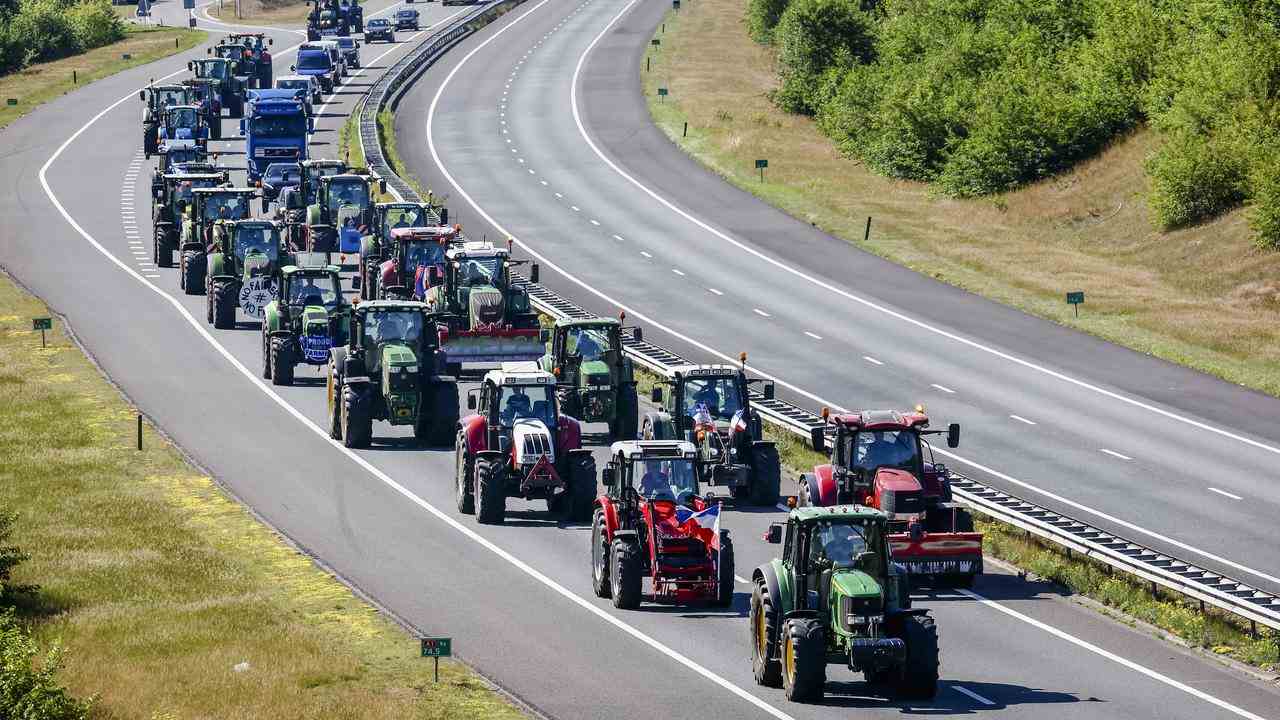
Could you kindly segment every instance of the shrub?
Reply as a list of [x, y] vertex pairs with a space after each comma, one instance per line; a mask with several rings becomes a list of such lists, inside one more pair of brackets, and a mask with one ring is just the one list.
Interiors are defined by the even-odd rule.
[[72, 6], [68, 13], [68, 18], [81, 47], [88, 49], [100, 47], [124, 38], [124, 23], [114, 12], [109, 0], [83, 0]]
[[779, 48], [778, 63], [781, 86], [775, 94], [775, 102], [789, 111], [814, 115], [824, 101], [834, 94], [844, 73], [854, 64], [868, 61], [872, 56], [871, 19], [855, 0], [793, 0], [783, 13], [774, 32], [774, 39]]
[[22, 47], [22, 58], [15, 70], [33, 63], [49, 61], [83, 52], [84, 48], [77, 37], [65, 7], [56, 0], [23, 0], [18, 13], [10, 24], [9, 34], [12, 42]]
[[787, 6], [789, 0], [749, 0], [746, 18], [748, 30], [752, 38], [757, 42], [767, 44], [772, 42], [774, 30]]
[[1212, 142], [1206, 136], [1185, 134], [1166, 141], [1148, 160], [1147, 171], [1152, 182], [1149, 202], [1156, 224], [1163, 229], [1177, 228], [1207, 219], [1244, 200], [1247, 165], [1235, 149], [1221, 142]]
[[1248, 215], [1250, 226], [1254, 232], [1257, 245], [1264, 249], [1280, 250], [1280, 158], [1273, 157], [1256, 165], [1251, 178], [1251, 205]]
[[29, 718], [43, 720], [87, 720], [92, 703], [75, 699], [58, 683], [56, 675], [61, 666], [62, 652], [57, 646], [42, 655], [40, 649], [25, 627], [14, 617], [14, 611], [10, 609], [0, 613], [0, 718]]
[[9, 540], [16, 518], [14, 514], [0, 511], [0, 605], [10, 605], [15, 600], [17, 595], [28, 593], [34, 590], [33, 586], [16, 585], [11, 582], [11, 574], [14, 568], [30, 558], [17, 547], [5, 545]]

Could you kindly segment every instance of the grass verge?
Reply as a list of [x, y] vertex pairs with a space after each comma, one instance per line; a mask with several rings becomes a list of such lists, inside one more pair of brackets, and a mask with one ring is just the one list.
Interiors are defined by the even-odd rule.
[[77, 697], [96, 696], [97, 717], [443, 718], [520, 717], [518, 712], [463, 665], [442, 662], [440, 684], [432, 683], [429, 662], [417, 657], [415, 641], [260, 523], [147, 425], [141, 453], [135, 447], [135, 412], [59, 328], [50, 333], [48, 349], [41, 349], [39, 333], [31, 330], [31, 318], [50, 315], [46, 307], [0, 275], [0, 383], [6, 397], [0, 411], [0, 507], [18, 513], [13, 540], [32, 556], [15, 574], [15, 583], [39, 583], [40, 592], [20, 608], [42, 646], [60, 642], [67, 652], [61, 679]]
[[[32, 66], [21, 71], [0, 77], [0, 125], [1, 129], [46, 102], [104, 77], [190, 49], [204, 42], [207, 36], [204, 31], [179, 28], [144, 27], [128, 25], [124, 40], [74, 56]], [[17, 100], [16, 105], [8, 105], [9, 98]], [[131, 59], [122, 59], [126, 53]]]
[[[639, 71], [653, 120], [679, 147], [733, 184], [801, 219], [880, 256], [1005, 304], [1138, 350], [1280, 396], [1280, 254], [1254, 247], [1243, 208], [1198, 226], [1171, 232], [1155, 232], [1150, 224], [1143, 164], [1158, 144], [1154, 134], [1142, 128], [1064, 175], [1006, 194], [985, 199], [959, 200], [936, 196], [923, 184], [886, 179], [841, 156], [809, 118], [788, 114], [774, 107], [767, 94], [777, 85], [773, 49], [752, 43], [744, 29], [744, 0], [703, 0], [669, 13]], [[1064, 301], [1064, 293], [1078, 289], [1087, 293], [1078, 319]], [[757, 158], [770, 161], [763, 183], [754, 165]], [[867, 216], [874, 217], [870, 239], [862, 241]]]
[[240, 0], [240, 16], [237, 17], [235, 0], [222, 0], [220, 4], [211, 5], [208, 10], [208, 16], [227, 22], [251, 21], [260, 25], [287, 27], [296, 27], [304, 24], [311, 7], [303, 0], [279, 0], [271, 2], [262, 2], [258, 0]]
[[419, 196], [425, 199], [432, 193], [421, 184], [420, 179], [410, 172], [399, 154], [394, 126], [395, 122], [393, 112], [384, 108], [377, 116], [379, 139], [386, 159], [393, 171], [415, 190]]

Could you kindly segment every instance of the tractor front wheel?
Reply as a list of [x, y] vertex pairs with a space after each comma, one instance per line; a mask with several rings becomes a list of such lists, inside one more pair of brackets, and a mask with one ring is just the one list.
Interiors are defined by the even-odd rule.
[[592, 574], [593, 590], [597, 597], [607, 599], [611, 597], [611, 590], [609, 570], [610, 559], [609, 554], [609, 544], [605, 522], [604, 510], [600, 508], [595, 510], [593, 519], [591, 544]]
[[907, 656], [896, 691], [900, 697], [908, 699], [931, 699], [936, 696], [939, 677], [939, 647], [937, 629], [932, 618], [919, 616], [907, 616], [902, 629], [902, 637], [905, 642]]
[[162, 228], [154, 230], [153, 237], [153, 261], [158, 267], [167, 268], [173, 267], [173, 262], [172, 251], [167, 242], [167, 231]]
[[455, 464], [456, 468], [455, 485], [455, 492], [457, 508], [460, 513], [471, 515], [475, 513], [475, 503], [473, 489], [475, 466], [466, 450], [465, 439], [460, 432], [455, 441]]
[[634, 609], [639, 607], [641, 600], [642, 567], [639, 547], [633, 543], [618, 539], [613, 542], [610, 549], [610, 566], [609, 570], [613, 605], [619, 609]]
[[760, 506], [775, 506], [778, 502], [781, 485], [781, 468], [777, 448], [772, 443], [754, 445], [752, 449], [751, 466], [751, 503]]
[[225, 281], [216, 281], [213, 285], [212, 310], [212, 322], [214, 327], [218, 329], [234, 329], [235, 323], [238, 290], [233, 283]]
[[372, 416], [369, 406], [369, 400], [366, 393], [347, 385], [342, 389], [342, 433], [344, 446], [351, 448], [367, 448], [371, 444], [372, 436]]
[[720, 530], [720, 547], [718, 563], [717, 595], [715, 604], [719, 607], [726, 608], [731, 607], [733, 602], [735, 585], [735, 566], [733, 545], [727, 531]]
[[272, 376], [270, 358], [270, 339], [265, 330], [265, 320], [264, 323], [264, 331], [261, 335], [261, 337], [262, 378], [270, 380]]
[[273, 384], [280, 386], [293, 385], [295, 361], [293, 355], [290, 339], [284, 336], [272, 336], [269, 342], [269, 361], [270, 367], [269, 374]]
[[187, 250], [182, 253], [181, 262], [181, 281], [182, 288], [187, 295], [201, 295], [204, 288], [205, 270], [205, 255], [199, 251]]
[[341, 413], [341, 394], [342, 378], [334, 372], [331, 364], [326, 383], [329, 426], [329, 436], [335, 440], [342, 440]]
[[504, 523], [506, 498], [505, 485], [506, 472], [505, 457], [482, 457], [475, 460], [475, 496], [478, 521], [483, 524], [500, 524]]
[[597, 475], [594, 457], [587, 453], [572, 455], [569, 462], [568, 489], [569, 495], [565, 510], [567, 520], [573, 522], [585, 522], [591, 519], [597, 488]]
[[822, 699], [825, 684], [826, 652], [824, 632], [821, 620], [814, 618], [794, 618], [785, 624], [782, 652], [783, 682], [786, 697], [793, 702], [815, 702]]
[[776, 688], [782, 686], [781, 664], [774, 651], [778, 646], [779, 622], [779, 614], [769, 593], [766, 582], [761, 578], [756, 581], [752, 595], [749, 616], [750, 620], [753, 674], [757, 683], [762, 686]]

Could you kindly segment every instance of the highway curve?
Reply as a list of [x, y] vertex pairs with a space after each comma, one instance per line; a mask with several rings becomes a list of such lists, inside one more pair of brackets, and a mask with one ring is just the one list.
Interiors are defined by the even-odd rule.
[[[938, 616], [943, 640], [943, 688], [935, 702], [917, 708], [863, 696], [866, 686], [834, 667], [829, 702], [815, 706], [787, 704], [779, 692], [751, 684], [745, 620], [747, 587], [741, 585], [732, 611], [677, 608], [619, 612], [590, 594], [586, 527], [548, 523], [539, 508], [516, 508], [505, 527], [481, 527], [453, 510], [451, 449], [419, 451], [377, 427], [380, 443], [368, 451], [348, 452], [323, 435], [324, 391], [318, 382], [277, 389], [261, 382], [257, 325], [213, 332], [203, 323], [203, 298], [180, 295], [175, 272], [147, 265], [149, 164], [140, 158], [137, 90], [147, 80], [180, 71], [186, 58], [177, 57], [104, 80], [49, 104], [1, 132], [0, 263], [65, 317], [81, 341], [124, 392], [198, 462], [259, 515], [383, 607], [423, 632], [453, 635], [459, 655], [540, 713], [557, 718], [747, 717], [844, 718], [852, 707], [873, 715], [985, 713], [1013, 717], [1156, 718], [1262, 717], [1280, 704], [1265, 684], [1158, 641], [1057, 596], [1050, 589], [998, 573], [982, 578], [975, 595], [949, 593], [920, 598]], [[504, 145], [495, 114], [505, 75], [537, 41], [539, 54], [563, 42], [565, 57], [574, 58], [621, 7], [611, 0], [577, 4], [534, 0], [455, 50], [440, 68], [427, 73], [400, 116], [423, 120], [420, 101], [467, 53], [494, 37], [484, 62], [473, 62], [448, 97], [459, 120], [493, 136], [457, 134], [447, 140], [452, 151], [486, 158], [493, 172], [462, 181], [513, 184], [521, 163], [496, 159]], [[404, 50], [379, 45], [362, 50], [368, 69], [351, 80], [322, 112], [315, 150], [332, 156], [341, 122], [369, 80]], [[737, 540], [739, 573], [765, 561], [774, 549], [757, 540], [775, 512], [730, 511], [724, 520]], [[567, 205], [521, 236], [577, 236], [581, 255], [595, 252], [587, 231], [570, 225]], [[521, 188], [525, 205], [494, 216], [507, 225], [559, 205]], [[274, 31], [278, 72], [298, 35]], [[660, 214], [643, 208], [625, 232], [640, 232], [661, 221]], [[438, 21], [458, 9], [419, 4], [427, 21]], [[581, 184], [603, 186], [603, 175], [584, 163]], [[225, 163], [236, 162], [239, 142], [218, 143]], [[156, 6], [172, 21], [181, 15], [168, 0]], [[688, 328], [713, 331], [710, 313]], [[455, 200], [475, 235], [483, 227]], [[426, 149], [407, 136], [401, 145], [417, 155]], [[556, 134], [545, 126], [547, 148], [556, 148]], [[632, 291], [618, 281], [608, 291]], [[549, 126], [563, 120], [548, 111]]]

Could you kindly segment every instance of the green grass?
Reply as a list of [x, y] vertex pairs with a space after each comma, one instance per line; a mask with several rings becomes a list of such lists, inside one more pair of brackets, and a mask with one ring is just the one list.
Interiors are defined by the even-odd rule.
[[[46, 102], [92, 82], [128, 69], [188, 50], [204, 42], [208, 34], [203, 31], [179, 28], [142, 27], [131, 25], [126, 27], [126, 37], [121, 41], [74, 56], [32, 66], [21, 71], [0, 77], [0, 125], [1, 129]], [[18, 100], [17, 105], [11, 107], [7, 102], [10, 98]], [[132, 57], [127, 60], [123, 59], [124, 53]]]
[[135, 448], [136, 413], [56, 325], [46, 350], [40, 348], [40, 334], [31, 330], [31, 317], [49, 316], [48, 308], [0, 276], [0, 385], [6, 393], [0, 412], [0, 506], [19, 515], [12, 541], [32, 556], [15, 572], [14, 582], [40, 584], [40, 592], [20, 609], [44, 647], [60, 641], [68, 653], [61, 679], [77, 697], [97, 696], [97, 717], [444, 718], [519, 717], [519, 713], [461, 664], [442, 662], [440, 684], [432, 683], [429, 662], [417, 657], [415, 640], [277, 536], [193, 467], [149, 425], [144, 427], [143, 452]]
[[398, 151], [398, 146], [394, 126], [394, 114], [389, 110], [383, 109], [377, 116], [380, 143], [385, 157], [394, 172], [408, 184], [426, 201], [432, 194], [430, 189], [424, 187], [416, 176], [409, 172]]

